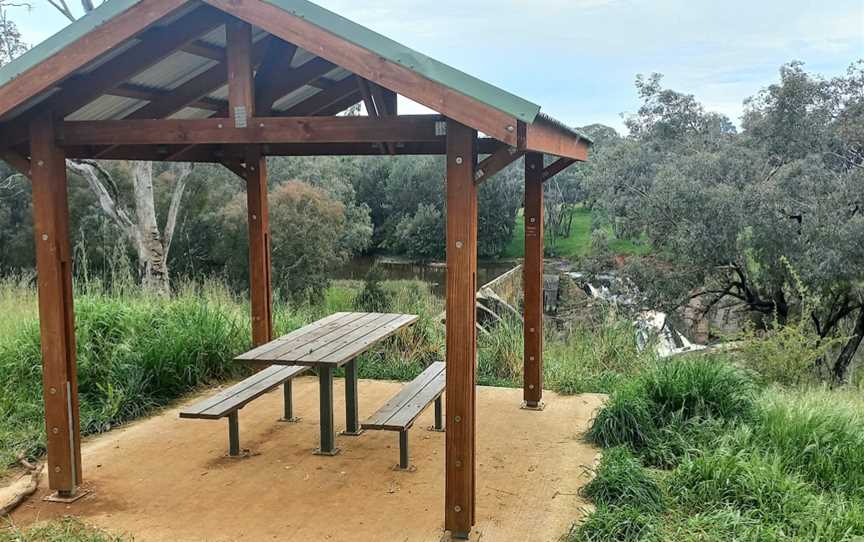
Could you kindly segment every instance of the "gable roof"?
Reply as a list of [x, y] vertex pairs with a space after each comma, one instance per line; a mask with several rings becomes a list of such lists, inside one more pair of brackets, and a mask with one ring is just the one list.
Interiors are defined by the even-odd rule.
[[[528, 125], [535, 123], [549, 125], [551, 118], [540, 114], [540, 106], [420, 53], [306, 0], [248, 0], [245, 5], [255, 4], [268, 5], [314, 26], [383, 60], [410, 71], [419, 76], [482, 105]], [[8, 100], [2, 99], [10, 84], [73, 44], [95, 33], [133, 8], [141, 9], [160, 2], [152, 0], [107, 0], [99, 7], [10, 63], [0, 68], [0, 100], [3, 104], [0, 116], [16, 116], [37, 104], [43, 98], [62, 80], [48, 81], [38, 95], [23, 96], [12, 92]], [[126, 102], [111, 96], [106, 96], [102, 104], [93, 104], [92, 111], [104, 113], [97, 118], [113, 118], [109, 113], [126, 112], [130, 107], [141, 106], [130, 99]], [[182, 0], [173, 0], [176, 5], [173, 13], [163, 6], [163, 17], [142, 23], [141, 32], [151, 23], [163, 24], [186, 9], [201, 6], [197, 1], [183, 5]], [[591, 139], [562, 123], [552, 122], [554, 129], [568, 133], [590, 144]], [[234, 10], [235, 6], [218, 0], [205, 0], [207, 4], [229, 12], [242, 19], [243, 15]], [[108, 51], [86, 61], [69, 75], [81, 74], [83, 67], [109, 55], [114, 51]], [[349, 76], [350, 72], [344, 70], [330, 74], [335, 81]], [[199, 66], [186, 65], [185, 69], [190, 72], [206, 67], [203, 61]], [[207, 97], [215, 100], [223, 97], [214, 92]], [[270, 34], [282, 33], [278, 29], [270, 27]], [[176, 83], [178, 66], [174, 66], [174, 78]], [[411, 99], [410, 91], [401, 94]], [[169, 4], [172, 0], [161, 0], [162, 4]], [[166, 90], [172, 90], [166, 78]], [[311, 94], [307, 88], [306, 99]], [[258, 24], [262, 29], [267, 24]]]

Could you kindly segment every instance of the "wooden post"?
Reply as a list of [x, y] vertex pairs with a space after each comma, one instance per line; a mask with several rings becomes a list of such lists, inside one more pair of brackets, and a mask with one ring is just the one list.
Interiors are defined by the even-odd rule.
[[271, 256], [266, 158], [260, 154], [260, 147], [250, 147], [247, 152], [246, 165], [248, 221], [249, 229], [250, 289], [250, 297], [252, 312], [252, 329], [253, 345], [257, 346], [268, 342], [273, 339], [272, 326], [272, 303]]
[[524, 371], [523, 384], [524, 409], [542, 409], [543, 369], [543, 274], [544, 250], [543, 153], [528, 153], [525, 159], [525, 255], [523, 267], [524, 311]]
[[468, 538], [475, 521], [475, 379], [477, 349], [476, 334], [477, 207], [477, 188], [474, 182], [477, 132], [449, 119], [447, 125], [447, 225], [446, 358], [447, 364], [446, 399], [447, 403], [445, 528], [456, 538]]
[[72, 290], [72, 262], [70, 246], [67, 183], [64, 151], [55, 144], [56, 137], [53, 119], [49, 114], [35, 118], [31, 125], [32, 187], [34, 229], [38, 283], [39, 318], [43, 361], [43, 387], [47, 440], [49, 487], [56, 491], [59, 498], [73, 498], [81, 481], [80, 429], [76, 371], [76, 353]]
[[[253, 345], [257, 346], [272, 341], [272, 298], [270, 238], [266, 158], [262, 154], [259, 146], [249, 146], [246, 151], [245, 164], [245, 176], [247, 183], [247, 207], [248, 211], [250, 295]], [[252, 27], [247, 23], [235, 19], [226, 25], [227, 41], [227, 58], [229, 93], [229, 117], [235, 128], [247, 128], [255, 115], [254, 106], [255, 102], [252, 57]]]

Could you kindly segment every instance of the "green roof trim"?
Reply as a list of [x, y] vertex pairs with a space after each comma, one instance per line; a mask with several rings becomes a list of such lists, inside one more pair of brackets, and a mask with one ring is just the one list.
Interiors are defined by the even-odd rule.
[[306, 0], [262, 0], [270, 4], [305, 20], [337, 36], [374, 53], [389, 61], [399, 64], [433, 81], [469, 97], [477, 100], [527, 123], [533, 123], [540, 111], [540, 106], [501, 89], [411, 49], [401, 44]]
[[85, 16], [72, 23], [46, 40], [42, 42], [0, 69], [0, 87], [4, 86], [42, 62], [56, 54], [70, 44], [85, 36], [101, 26], [144, 0], [107, 0]]

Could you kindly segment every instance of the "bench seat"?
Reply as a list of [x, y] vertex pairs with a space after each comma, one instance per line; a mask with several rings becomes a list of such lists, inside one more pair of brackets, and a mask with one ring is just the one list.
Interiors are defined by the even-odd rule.
[[280, 385], [285, 385], [285, 421], [294, 421], [292, 410], [290, 385], [293, 378], [308, 370], [308, 367], [298, 366], [277, 366], [273, 365], [236, 384], [206, 399], [184, 408], [179, 414], [180, 418], [189, 419], [208, 419], [213, 420], [228, 417], [229, 425], [229, 454], [235, 456], [240, 454], [239, 437], [238, 411], [251, 402]]
[[415, 379], [401, 389], [399, 393], [392, 398], [362, 424], [363, 430], [379, 430], [398, 431], [400, 435], [400, 469], [408, 469], [410, 463], [408, 449], [407, 433], [419, 416], [431, 403], [435, 402], [435, 430], [444, 431], [442, 420], [442, 402], [441, 398], [446, 386], [446, 364], [442, 362], [437, 362], [432, 364]]

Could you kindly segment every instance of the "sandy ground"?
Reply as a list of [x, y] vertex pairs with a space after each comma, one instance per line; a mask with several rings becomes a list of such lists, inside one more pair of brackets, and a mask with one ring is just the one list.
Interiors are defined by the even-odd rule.
[[[87, 441], [83, 448], [86, 497], [71, 505], [43, 502], [44, 487], [14, 514], [13, 521], [19, 525], [64, 515], [75, 515], [92, 524], [133, 537], [137, 541], [233, 541], [237, 540], [438, 542], [443, 538], [444, 434], [426, 431], [433, 421], [433, 408], [428, 408], [409, 435], [414, 472], [393, 471], [398, 459], [398, 433], [373, 431], [357, 437], [337, 436], [342, 453], [334, 458], [312, 455], [318, 439], [318, 380], [306, 376], [295, 381], [295, 413], [303, 419], [293, 424], [276, 422], [281, 410], [281, 390], [276, 390], [247, 406], [240, 414], [241, 446], [250, 450], [243, 459], [227, 458], [227, 421], [179, 420], [176, 409]], [[520, 411], [521, 389], [478, 388], [478, 434], [477, 525], [470, 539], [499, 542], [556, 541], [583, 512], [584, 503], [577, 490], [588, 481], [583, 467], [594, 464], [599, 452], [579, 440], [592, 414], [604, 398], [598, 395], [565, 397], [547, 393], [545, 412]], [[371, 414], [400, 388], [399, 383], [364, 381], [360, 383], [361, 417]], [[344, 427], [343, 381], [336, 381], [336, 428]]]

